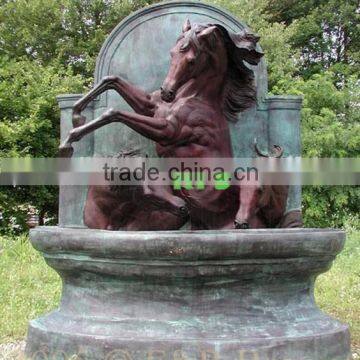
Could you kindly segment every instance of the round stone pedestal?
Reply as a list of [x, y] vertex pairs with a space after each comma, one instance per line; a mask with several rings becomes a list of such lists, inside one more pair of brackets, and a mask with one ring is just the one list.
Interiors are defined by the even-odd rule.
[[33, 359], [61, 359], [132, 360], [248, 360], [344, 360], [350, 357], [349, 328], [321, 312], [315, 304], [313, 290], [316, 276], [330, 268], [333, 259], [342, 249], [345, 237], [343, 231], [323, 229], [284, 229], [205, 231], [131, 232], [102, 231], [78, 228], [39, 227], [31, 231], [31, 241], [35, 248], [42, 252], [48, 264], [59, 273], [64, 283], [60, 308], [41, 318], [31, 321], [29, 328], [26, 354]]

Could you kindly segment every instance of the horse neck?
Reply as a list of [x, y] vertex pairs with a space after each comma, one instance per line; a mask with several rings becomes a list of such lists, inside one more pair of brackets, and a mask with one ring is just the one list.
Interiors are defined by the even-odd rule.
[[222, 103], [223, 99], [223, 94], [226, 77], [227, 64], [223, 62], [218, 62], [210, 65], [206, 70], [202, 71], [196, 79], [192, 79], [185, 84], [180, 90], [179, 93], [185, 96], [191, 96], [201, 98], [210, 102], [215, 103]]

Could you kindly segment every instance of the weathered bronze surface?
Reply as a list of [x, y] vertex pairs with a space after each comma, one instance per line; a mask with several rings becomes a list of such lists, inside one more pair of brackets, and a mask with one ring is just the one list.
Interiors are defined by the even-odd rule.
[[31, 231], [32, 242], [36, 249], [42, 252], [48, 264], [60, 274], [63, 280], [63, 291], [60, 309], [30, 323], [27, 348], [28, 355], [38, 352], [36, 359], [42, 359], [40, 349], [51, 359], [70, 358], [77, 353], [81, 359], [115, 359], [138, 360], [160, 359], [213, 360], [346, 360], [349, 354], [349, 336], [347, 327], [321, 312], [314, 302], [313, 289], [316, 276], [329, 268], [333, 259], [343, 249], [344, 233], [338, 230], [288, 229], [142, 232], [42, 227]]
[[[161, 87], [167, 75], [171, 64], [169, 52], [176, 42], [186, 19], [190, 18], [192, 24], [218, 23], [225, 27], [231, 33], [244, 33], [248, 28], [228, 13], [218, 8], [196, 1], [174, 1], [151, 6], [131, 15], [117, 26], [104, 44], [98, 58], [95, 74], [95, 84], [100, 83], [104, 77], [111, 76], [119, 77], [151, 94]], [[299, 129], [301, 98], [296, 96], [268, 96], [266, 66], [263, 56], [257, 65], [246, 64], [253, 73], [256, 86], [256, 104], [238, 113], [237, 120], [227, 122], [231, 139], [232, 155], [237, 158], [249, 158], [257, 156], [254, 146], [254, 139], [257, 138], [261, 149], [271, 148], [273, 144], [279, 144], [284, 150], [284, 156], [300, 156], [300, 138]], [[156, 157], [155, 144], [121, 122], [115, 122], [101, 128], [73, 144], [75, 157], [82, 156], [97, 156], [104, 157], [113, 156], [130, 149], [139, 149], [142, 154], [147, 154], [151, 157]], [[87, 194], [87, 187], [77, 187], [63, 186], [60, 192], [60, 224], [66, 226], [84, 226], [83, 217]], [[82, 113], [89, 122], [103, 114], [110, 108], [122, 111], [132, 110], [124, 99], [113, 89], [100, 94]], [[61, 139], [65, 141], [72, 126], [72, 107], [84, 96], [80, 95], [62, 95], [58, 97], [61, 110]], [[299, 186], [290, 186], [288, 195], [285, 216], [299, 220], [301, 201]], [[229, 222], [229, 226], [235, 226]]]
[[[148, 94], [118, 76], [107, 76], [92, 90], [75, 104], [72, 118], [74, 128], [60, 147], [60, 156], [71, 156], [73, 152], [72, 143], [81, 139], [86, 135], [110, 123], [121, 122], [146, 137], [156, 142], [157, 155], [161, 157], [184, 158], [231, 158], [233, 155], [228, 121], [236, 121], [238, 113], [253, 106], [256, 102], [256, 91], [253, 72], [246, 64], [257, 65], [263, 55], [257, 48], [259, 37], [246, 30], [237, 34], [230, 32], [220, 24], [193, 24], [187, 19], [182, 28], [182, 33], [171, 50], [171, 62], [169, 71], [160, 90]], [[263, 189], [251, 184], [241, 187], [234, 185], [220, 192], [214, 186], [208, 185], [203, 191], [191, 190], [182, 190], [172, 194], [170, 186], [159, 189], [159, 185], [148, 189], [157, 200], [158, 210], [146, 207], [146, 196], [137, 199], [144, 202], [139, 210], [128, 206], [128, 200], [111, 192], [108, 187], [91, 187], [88, 193], [84, 213], [84, 222], [88, 227], [112, 230], [124, 229], [143, 230], [179, 229], [184, 223], [182, 215], [171, 210], [173, 204], [183, 202], [182, 209], [188, 208], [192, 229], [259, 228], [295, 225], [283, 220], [288, 196], [288, 186], [269, 186]], [[86, 123], [86, 118], [80, 114], [90, 102], [107, 90], [114, 90], [126, 100], [136, 113], [110, 109], [93, 121]], [[154, 216], [144, 216], [145, 213], [158, 215], [159, 221], [154, 220]], [[133, 212], [132, 218], [127, 221], [125, 213]]]
[[[177, 231], [111, 231], [84, 228], [83, 214], [90, 214], [85, 223], [101, 228], [146, 229], [151, 221], [143, 223], [138, 220], [161, 208], [163, 213], [159, 219], [152, 218], [153, 227], [160, 229], [176, 229], [186, 220], [187, 214], [184, 204], [192, 211], [186, 196], [144, 186], [133, 189], [131, 199], [125, 188], [65, 186], [60, 189], [59, 227], [37, 227], [29, 233], [33, 246], [43, 254], [48, 264], [58, 272], [64, 282], [60, 308], [30, 323], [26, 351], [30, 359], [156, 360], [347, 360], [351, 352], [348, 327], [322, 313], [314, 302], [314, 285], [317, 275], [328, 270], [333, 260], [343, 247], [345, 236], [344, 231], [323, 229], [234, 229], [234, 220], [239, 219], [238, 226], [261, 226], [251, 221], [262, 221], [261, 227], [291, 227], [300, 225], [300, 187], [260, 187], [253, 185], [240, 207], [238, 189], [228, 193], [231, 200], [219, 218], [197, 222], [199, 213], [193, 211], [192, 224], [194, 228], [213, 227], [217, 230]], [[166, 119], [154, 130], [151, 104], [155, 95], [161, 109], [156, 109], [161, 120], [168, 114], [179, 115], [173, 107], [182, 91], [192, 91], [193, 87], [178, 88], [173, 84], [175, 71], [167, 54], [174, 43], [185, 45], [184, 52], [175, 49], [176, 64], [187, 51], [186, 39], [197, 42], [199, 34], [205, 35], [205, 46], [211, 53], [211, 45], [222, 46], [225, 34], [251, 33], [246, 26], [221, 9], [196, 1], [173, 1], [148, 7], [128, 17], [117, 26], [104, 44], [98, 58], [94, 83], [104, 85], [100, 80], [107, 76], [105, 83], [120, 87], [128, 94], [131, 82], [135, 98], [125, 100], [112, 90], [104, 92], [85, 107], [83, 95], [62, 95], [58, 97], [61, 110], [61, 139], [67, 146], [66, 138], [74, 126], [82, 130], [113, 107], [108, 117], [127, 121], [108, 124], [73, 144], [74, 156], [134, 156], [127, 149], [139, 149], [141, 154], [156, 156], [155, 144], [128, 125], [139, 119], [142, 127], [151, 120], [153, 138], [166, 131], [166, 137], [173, 135]], [[255, 87], [246, 87], [247, 98], [234, 111], [242, 110], [230, 121], [232, 111], [216, 112], [213, 105], [207, 110], [220, 122], [221, 146], [216, 146], [216, 136], [210, 147], [194, 141], [195, 152], [209, 151], [215, 156], [253, 157], [258, 156], [300, 156], [300, 119], [301, 97], [267, 96], [266, 64], [262, 57], [257, 65], [247, 65], [254, 75]], [[159, 140], [157, 150], [162, 157], [180, 150]], [[139, 217], [128, 219], [126, 210], [116, 214], [118, 204], [131, 208]], [[131, 113], [126, 101], [143, 111], [142, 115]], [[199, 27], [196, 35], [195, 24], [220, 24], [215, 26]], [[176, 40], [185, 22], [182, 39]], [[236, 46], [238, 38], [228, 35]], [[268, 153], [265, 149], [271, 149], [274, 144], [280, 145]], [[256, 37], [250, 35], [250, 42], [256, 43]], [[95, 207], [97, 216], [90, 216]], [[114, 221], [108, 221], [114, 211]], [[254, 51], [261, 52], [258, 44]], [[200, 101], [194, 96], [191, 101]]]
[[[176, 230], [182, 227], [188, 220], [188, 212], [185, 201], [180, 197], [174, 195], [170, 186], [158, 186], [144, 183], [141, 185], [124, 185], [120, 186], [112, 185], [105, 186], [101, 185], [95, 186], [90, 186], [87, 195], [87, 199], [84, 210], [84, 222], [90, 228], [96, 229], [117, 230]], [[117, 156], [125, 159], [129, 157], [133, 158], [142, 155], [137, 151], [122, 153]]]

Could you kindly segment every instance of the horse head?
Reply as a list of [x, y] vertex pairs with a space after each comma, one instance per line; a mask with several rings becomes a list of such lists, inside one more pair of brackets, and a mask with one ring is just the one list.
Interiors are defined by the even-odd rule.
[[182, 32], [175, 45], [170, 51], [171, 59], [170, 68], [161, 88], [161, 96], [164, 101], [171, 102], [175, 99], [177, 91], [185, 84], [191, 80], [206, 79], [209, 86], [214, 83], [214, 78], [219, 78], [224, 95], [225, 112], [230, 116], [249, 106], [249, 99], [256, 99], [256, 93], [253, 81], [253, 71], [244, 65], [244, 61], [252, 65], [258, 64], [263, 54], [256, 48], [259, 37], [245, 30], [238, 34], [231, 33], [220, 24], [191, 24], [188, 19], [183, 25]]
[[[227, 59], [225, 46], [223, 45], [221, 34], [216, 26], [195, 24], [191, 25], [188, 19], [183, 26], [182, 32], [175, 45], [170, 52], [171, 62], [168, 74], [161, 88], [161, 94], [163, 101], [172, 102], [175, 98], [178, 89], [189, 81], [205, 74], [211, 66], [215, 72], [220, 65], [224, 67]], [[214, 59], [213, 54], [215, 50], [220, 54], [223, 64], [214, 64]]]

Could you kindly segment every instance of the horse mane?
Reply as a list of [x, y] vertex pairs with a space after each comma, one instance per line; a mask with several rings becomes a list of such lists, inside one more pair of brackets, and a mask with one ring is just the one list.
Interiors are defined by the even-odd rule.
[[[260, 37], [246, 29], [243, 30], [239, 33], [232, 33], [220, 24], [193, 24], [192, 28], [185, 36], [185, 46], [192, 42], [197, 49], [200, 45], [196, 35], [208, 27], [214, 26], [219, 29], [227, 50], [228, 58], [228, 67], [225, 79], [224, 92], [224, 115], [229, 121], [236, 122], [238, 113], [252, 107], [256, 102], [256, 88], [254, 72], [245, 64], [257, 65], [260, 61], [263, 54], [259, 49], [257, 45]], [[216, 42], [213, 40], [214, 51], [216, 51]]]
[[224, 112], [227, 119], [234, 122], [237, 121], [237, 117], [238, 113], [252, 107], [256, 102], [256, 88], [254, 72], [247, 66], [245, 62], [251, 65], [257, 65], [264, 54], [258, 50], [257, 43], [260, 37], [245, 29], [238, 33], [229, 32], [226, 28], [219, 24], [209, 25], [216, 26], [221, 32], [228, 54], [228, 66], [225, 83], [224, 92]]
[[225, 117], [230, 121], [235, 123], [238, 119], [238, 113], [243, 111], [251, 107], [256, 103], [257, 94], [253, 72], [244, 67], [244, 69], [239, 69], [237, 66], [229, 65], [226, 77], [224, 91], [224, 111]]

